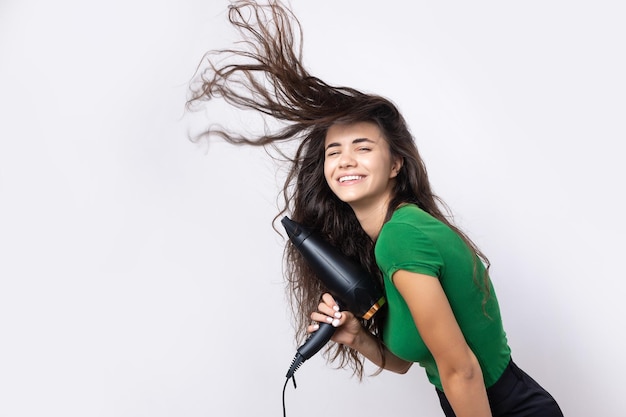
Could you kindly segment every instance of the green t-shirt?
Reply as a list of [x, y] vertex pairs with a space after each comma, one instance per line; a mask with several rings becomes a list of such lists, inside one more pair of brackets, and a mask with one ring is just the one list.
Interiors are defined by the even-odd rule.
[[425, 345], [415, 325], [407, 305], [390, 278], [398, 269], [435, 277], [439, 279], [467, 343], [479, 361], [487, 388], [493, 385], [502, 374], [510, 359], [510, 350], [502, 324], [498, 302], [493, 288], [484, 310], [482, 304], [484, 294], [478, 287], [474, 278], [474, 266], [478, 268], [476, 274], [477, 279], [482, 279], [484, 266], [477, 256], [453, 230], [415, 205], [405, 205], [395, 211], [392, 217], [383, 227], [376, 243], [375, 254], [377, 262], [383, 274], [388, 308], [388, 316], [384, 325], [383, 339], [388, 349], [400, 358], [418, 363], [424, 368], [431, 383], [442, 390], [441, 381], [434, 358]]

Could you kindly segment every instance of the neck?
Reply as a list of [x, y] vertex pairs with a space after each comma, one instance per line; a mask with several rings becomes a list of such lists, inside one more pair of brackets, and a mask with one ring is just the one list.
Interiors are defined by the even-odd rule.
[[384, 223], [389, 205], [389, 199], [385, 199], [374, 204], [363, 206], [351, 206], [361, 226], [366, 233], [374, 242], [376, 241]]

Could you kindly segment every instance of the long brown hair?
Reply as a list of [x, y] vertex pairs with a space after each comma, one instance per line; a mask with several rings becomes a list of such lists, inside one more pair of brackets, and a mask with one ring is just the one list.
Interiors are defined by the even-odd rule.
[[[302, 33], [300, 24], [292, 12], [277, 0], [262, 6], [252, 1], [237, 1], [229, 7], [229, 20], [239, 31], [243, 39], [239, 49], [220, 49], [207, 54], [191, 86], [191, 96], [186, 104], [190, 110], [204, 101], [221, 98], [236, 108], [255, 111], [281, 123], [282, 127], [272, 130], [266, 125], [265, 133], [252, 137], [214, 126], [198, 134], [195, 139], [217, 136], [231, 143], [273, 147], [289, 161], [290, 166], [282, 191], [283, 207], [274, 220], [288, 212], [293, 220], [306, 225], [319, 233], [343, 252], [365, 266], [373, 276], [382, 281], [374, 256], [374, 243], [363, 230], [350, 206], [337, 198], [326, 183], [323, 173], [325, 136], [329, 127], [335, 123], [372, 122], [378, 126], [389, 144], [392, 155], [401, 158], [403, 162], [386, 218], [402, 203], [413, 203], [454, 229], [488, 266], [489, 262], [473, 243], [449, 219], [447, 207], [431, 190], [426, 169], [403, 116], [389, 99], [347, 87], [330, 85], [308, 73], [302, 63]], [[326, 291], [297, 251], [288, 243], [285, 250], [285, 272], [288, 294], [293, 313], [297, 342], [303, 341], [311, 312], [316, 310], [321, 294]], [[358, 377], [362, 377], [363, 361], [356, 351], [336, 344], [327, 354], [331, 361], [339, 359], [338, 367], [350, 366]], [[384, 309], [362, 324], [381, 340]], [[279, 145], [284, 142], [295, 142], [297, 147], [293, 155], [285, 155]], [[480, 285], [488, 295], [489, 283], [486, 273]]]

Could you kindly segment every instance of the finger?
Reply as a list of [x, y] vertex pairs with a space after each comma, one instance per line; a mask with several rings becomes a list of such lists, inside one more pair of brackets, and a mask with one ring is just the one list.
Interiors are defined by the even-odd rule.
[[320, 305], [323, 304], [327, 305], [329, 308], [336, 312], [336, 311], [340, 311], [340, 308], [338, 304], [332, 296], [332, 295], [328, 293], [324, 293], [321, 298]]
[[321, 312], [315, 312], [311, 313], [310, 318], [315, 322], [322, 323], [320, 322], [332, 323], [333, 320], [338, 318], [337, 317], [331, 316], [328, 315]]
[[340, 320], [343, 314], [339, 312], [335, 312], [332, 316], [324, 314], [320, 312], [313, 312], [310, 316], [313, 321], [320, 323], [326, 322], [325, 323], [331, 324], [336, 327], [340, 325]]
[[308, 326], [307, 327], [307, 331], [308, 333], [312, 333], [318, 330], [319, 328], [319, 323], [315, 321]]
[[340, 318], [341, 316], [341, 312], [339, 311], [339, 307], [336, 305], [329, 305], [323, 302], [322, 302], [318, 304], [318, 312], [319, 312], [328, 316], [331, 316], [336, 318]]
[[326, 293], [322, 295], [322, 298], [323, 302], [330, 306], [332, 308], [336, 310], [334, 311], [339, 311], [339, 307], [337, 303], [330, 293]]
[[350, 312], [348, 311], [344, 311], [346, 312], [340, 312], [341, 316], [336, 318], [331, 322], [330, 322], [334, 327], [338, 327], [342, 326], [348, 322], [350, 320], [354, 320], [355, 316]]
[[317, 321], [322, 321], [324, 320], [329, 323], [333, 323], [333, 320], [338, 320], [342, 318], [343, 314], [336, 305], [332, 307], [324, 303], [320, 303], [318, 307], [319, 313], [323, 314], [326, 316], [323, 320], [317, 319]]

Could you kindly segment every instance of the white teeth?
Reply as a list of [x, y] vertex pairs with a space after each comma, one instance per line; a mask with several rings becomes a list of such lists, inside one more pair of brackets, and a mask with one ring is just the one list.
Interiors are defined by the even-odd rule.
[[348, 181], [358, 180], [362, 178], [362, 176], [352, 175], [350, 176], [346, 176], [339, 178], [339, 182], [342, 183]]

